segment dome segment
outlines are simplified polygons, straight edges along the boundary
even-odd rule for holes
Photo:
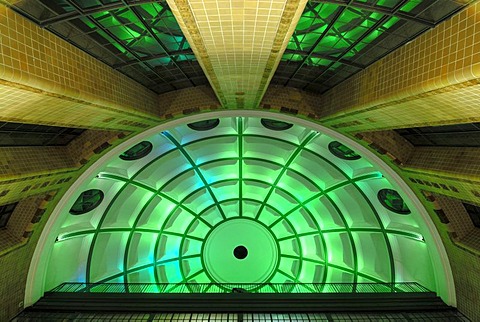
[[[311,128],[296,123],[274,122],[257,117],[224,117],[218,119],[166,127],[149,137],[130,140],[126,151],[136,151],[135,146],[152,147],[150,152],[134,160],[124,160],[122,152],[103,161],[89,178],[78,184],[78,188],[59,211],[55,240],[49,252],[44,289],[48,290],[63,282],[112,283],[171,283],[171,291],[176,283],[254,283],[275,292],[282,292],[269,283],[380,283],[417,282],[432,290],[436,290],[436,274],[432,259],[431,233],[426,228],[417,206],[395,181],[384,175],[384,167],[377,166],[363,151],[357,151],[350,141],[317,126]],[[71,215],[70,211],[83,191],[101,190],[105,198],[93,209],[80,215]],[[265,125],[281,125],[281,129]]]

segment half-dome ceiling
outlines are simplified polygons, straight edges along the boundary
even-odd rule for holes
[[[90,178],[82,183],[60,210],[56,228],[49,233],[57,238],[51,246],[45,285],[46,291],[63,282],[194,283],[304,283],[417,282],[430,289],[436,289],[436,276],[431,257],[436,246],[428,244],[432,239],[415,203],[365,152],[349,140],[316,126],[312,128],[287,122],[253,117],[224,117],[166,128],[148,137],[130,140],[130,146],[99,166]]]

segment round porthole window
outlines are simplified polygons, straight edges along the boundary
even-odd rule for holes
[[[121,154],[119,157],[123,160],[130,161],[137,160],[144,157],[150,153],[152,151],[153,147],[152,143],[151,143],[147,141],[142,141]]]
[[[293,124],[281,121],[270,119],[261,118],[261,124],[266,128],[271,130],[280,131],[286,130],[291,128],[293,125]]]
[[[82,192],[73,205],[70,210],[70,214],[75,215],[79,215],[84,214],[94,209],[100,205],[104,198],[104,194],[101,190],[95,189],[90,189]]]
[[[378,199],[383,206],[389,210],[396,213],[401,214],[410,214],[411,212],[407,205],[397,191],[390,189],[381,189],[377,195]]]
[[[329,151],[334,155],[339,158],[346,160],[356,160],[361,158],[358,154],[346,146],[341,143],[337,141],[332,141],[328,146]]]
[[[247,248],[241,245],[239,246],[238,246],[234,249],[233,253],[236,258],[241,260],[242,259],[246,258],[248,254],[248,252]]]
[[[199,131],[205,131],[213,129],[218,126],[220,122],[219,119],[209,119],[211,120],[207,120],[191,123],[187,124],[188,127],[194,130]]]

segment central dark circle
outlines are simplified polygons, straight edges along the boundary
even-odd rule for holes
[[[238,259],[243,259],[247,257],[248,253],[248,252],[247,248],[241,245],[235,248],[233,252],[234,256]]]

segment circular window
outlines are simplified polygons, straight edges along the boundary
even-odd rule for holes
[[[361,158],[358,154],[346,146],[341,143],[337,141],[332,141],[328,146],[329,151],[334,155],[339,158],[346,160],[356,160]]]
[[[263,118],[261,120],[261,124],[266,128],[271,130],[280,131],[286,130],[291,128],[293,125],[293,124],[271,119],[267,119]]]
[[[142,141],[121,154],[119,157],[123,160],[125,160],[130,161],[139,159],[144,157],[150,153],[152,151],[153,147],[152,143],[151,143],[147,141]]]
[[[73,215],[80,215],[88,212],[96,208],[102,202],[104,197],[104,193],[100,190],[96,189],[91,189],[81,193],[69,211]]]
[[[246,247],[240,245],[235,248],[233,252],[235,257],[238,259],[243,259],[247,257],[248,253],[248,251]]]
[[[384,207],[393,212],[400,214],[410,214],[411,212],[407,205],[405,203],[403,199],[398,193],[397,191],[390,189],[383,189],[378,192],[377,196],[379,201]]]
[[[220,122],[219,119],[209,119],[211,120],[207,120],[191,123],[187,124],[188,127],[194,130],[199,131],[205,131],[210,130],[218,126]]]

